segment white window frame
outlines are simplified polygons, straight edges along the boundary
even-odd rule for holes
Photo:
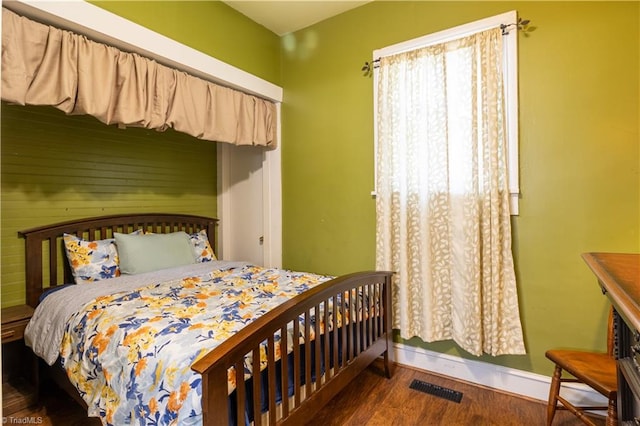
[[[373,51],[374,65],[376,59],[437,44],[443,43],[503,25],[506,26],[503,42],[504,50],[504,80],[507,142],[508,181],[510,196],[510,210],[512,215],[519,215],[519,153],[518,149],[519,141],[518,112],[518,77],[517,60],[518,56],[517,35],[517,11],[510,11],[505,13],[473,22],[392,45]],[[378,70],[374,67],[374,122],[377,123],[377,88]],[[374,138],[377,152],[377,126],[374,126]],[[371,195],[376,195],[374,190]]]

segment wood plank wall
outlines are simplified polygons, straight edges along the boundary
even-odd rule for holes
[[[52,107],[27,107],[2,104],[0,141],[1,151],[0,245],[1,253],[1,307],[24,303],[24,241],[18,237],[17,230],[83,217],[133,212],[162,212],[216,215],[216,144],[169,130],[165,132],[135,128],[119,129],[114,125],[108,126],[89,116],[68,116]]]

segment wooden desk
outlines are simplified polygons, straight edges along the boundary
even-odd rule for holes
[[[640,276],[640,254],[600,253],[586,253],[581,256],[596,276],[603,292],[610,300],[614,308],[614,330],[615,348],[618,370],[618,420],[623,425],[635,425],[640,424]]]

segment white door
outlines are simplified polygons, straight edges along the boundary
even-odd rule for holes
[[[222,172],[222,191],[226,193],[222,198],[221,236],[222,248],[221,257],[226,260],[238,260],[247,261],[259,265],[264,264],[263,233],[263,148],[251,146],[236,146],[228,144],[221,144],[222,155],[218,162],[219,168]]]
[[[281,229],[280,152],[279,148],[275,150],[252,146],[238,146],[222,143],[218,145],[218,207],[220,223],[219,230],[219,257],[225,260],[241,260],[264,266],[281,267]]]

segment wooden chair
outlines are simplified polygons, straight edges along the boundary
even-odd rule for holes
[[[551,426],[557,409],[569,410],[587,425],[595,426],[594,422],[586,415],[585,411],[607,410],[606,425],[613,426],[618,424],[617,411],[617,377],[616,362],[613,352],[614,341],[613,330],[613,307],[609,313],[607,340],[607,353],[602,353],[572,350],[556,349],[549,350],[545,353],[546,357],[555,363],[555,369],[551,383],[547,408],[547,426]],[[570,382],[584,383],[604,396],[608,399],[608,406],[576,406],[560,395],[561,383]],[[563,370],[574,377],[562,377]]]

